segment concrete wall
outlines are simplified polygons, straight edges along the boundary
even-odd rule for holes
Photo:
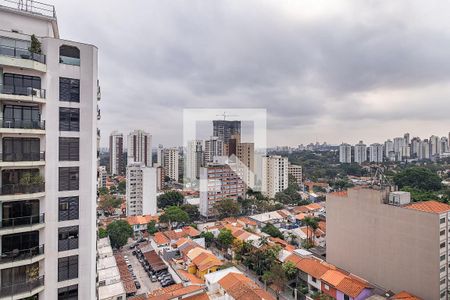
[[[439,285],[440,251],[439,253],[440,236],[439,215],[389,205],[381,204],[382,195],[379,191],[368,189],[354,189],[348,191],[348,198],[334,195],[327,195],[327,261],[382,287],[398,292],[402,290],[406,290],[425,299],[439,299],[440,290]]]

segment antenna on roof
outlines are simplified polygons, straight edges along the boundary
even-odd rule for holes
[[[237,115],[226,114],[226,112],[222,113],[224,114],[219,114],[215,116],[223,116],[223,119],[225,122],[226,118],[227,117],[239,116]]]
[[[372,176],[371,187],[378,186],[382,189],[386,188],[387,187],[392,188],[393,186],[392,182],[389,179],[384,173],[384,168],[382,167],[375,167],[375,174]]]

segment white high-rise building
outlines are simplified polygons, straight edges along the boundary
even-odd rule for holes
[[[109,141],[109,151],[110,163],[109,170],[112,175],[124,175],[125,171],[125,166],[123,152],[123,134],[116,131],[113,131],[110,136]]]
[[[429,140],[430,146],[430,157],[437,156],[440,154],[440,139],[438,136],[434,135],[432,135]]]
[[[367,148],[366,144],[363,143],[363,141],[360,141],[359,143],[354,146],[354,160],[355,162],[360,164],[367,161]]]
[[[284,191],[288,186],[288,172],[289,168],[288,159],[289,158],[276,155],[271,156],[266,156],[262,157],[262,193],[270,198],[274,198],[276,193]]]
[[[184,176],[186,182],[193,182],[197,180],[200,176],[200,167],[202,166],[203,156],[203,140],[191,140],[193,141],[188,141],[187,145],[187,149],[186,149],[184,162],[185,162]]]
[[[101,188],[106,187],[107,175],[106,167],[104,166],[99,166],[98,169],[98,187]]]
[[[391,153],[394,153],[394,142],[393,144],[392,140],[388,139],[384,144],[384,154],[386,158],[390,159],[390,158],[393,154]]]
[[[420,151],[420,145],[421,139],[419,137],[415,137],[411,139],[411,147],[410,145],[411,152],[411,156],[415,158],[418,158],[418,155]]]
[[[223,140],[219,139],[220,138],[215,136],[210,138],[210,139],[205,141],[205,146],[204,157],[205,163],[212,162],[213,162],[214,158],[214,156],[223,156],[224,154],[224,144]]]
[[[369,161],[371,162],[375,162],[379,163],[383,162],[383,160],[384,154],[383,156],[384,150],[383,145],[378,143],[374,143],[369,146]]]
[[[352,161],[352,146],[348,144],[344,143],[342,143],[339,147],[339,162],[342,163],[351,163]]]
[[[449,147],[448,138],[446,137],[441,137],[440,144],[440,153],[438,154],[443,155],[441,154],[445,153],[449,152]]]
[[[419,143],[419,147],[418,158],[421,160],[425,159],[429,159],[431,158],[430,151],[430,145],[427,139],[424,140]]]
[[[169,177],[170,178],[175,181],[178,181],[179,177],[179,158],[180,160],[179,152],[177,148],[158,148],[159,165],[164,169],[164,175]]]
[[[142,162],[148,167],[152,166],[152,153],[151,142],[152,136],[144,131],[142,130],[135,130],[128,135],[127,144],[127,150],[128,164],[134,162]]]
[[[155,215],[157,211],[157,168],[151,167],[146,167],[142,161],[137,163],[130,163],[127,167],[126,195],[127,211],[127,216],[136,215]]]
[[[68,294],[77,299],[96,299],[96,204],[97,182],[97,121],[99,117],[97,102],[100,98],[98,79],[98,49],[93,45],[60,39],[55,10],[53,6],[33,1],[1,1],[0,12],[0,101],[2,117],[0,132],[2,151],[0,205],[1,216],[0,239],[1,258],[0,263],[0,299],[38,299],[52,300],[61,299]]]

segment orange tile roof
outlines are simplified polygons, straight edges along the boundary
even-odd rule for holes
[[[428,200],[430,201],[425,201],[413,203],[405,206],[405,208],[412,209],[425,212],[432,213],[438,213],[436,214],[443,213],[449,211],[450,211],[450,205],[433,200]]]
[[[200,235],[200,231],[199,231],[193,227],[191,226],[186,226],[182,228],[183,232],[186,232],[184,233],[191,237],[195,237]]]
[[[150,300],[154,299],[155,300],[161,300],[178,299],[179,297],[204,290],[205,288],[204,286],[196,285],[191,285],[183,287],[182,283],[181,285],[182,287],[168,291],[167,290],[163,291],[157,290],[150,294],[148,298]]]
[[[211,298],[206,294],[208,293],[202,293],[200,294],[199,294],[185,298],[183,299],[186,300],[208,300]]]
[[[298,262],[296,265],[299,269],[315,278],[319,278],[325,274],[330,268],[326,266],[316,259],[309,258],[305,258]]]
[[[422,300],[422,299],[416,296],[405,291],[401,291],[401,292],[395,295],[388,299],[395,300]]]
[[[153,239],[157,245],[160,245],[167,244],[171,241],[161,232],[156,232],[153,238]]]
[[[153,221],[158,221],[158,216],[144,215],[140,216],[128,216],[127,218],[127,222],[131,225],[141,225],[148,224],[150,221],[155,220]]]
[[[334,270],[328,270],[320,279],[335,287],[344,279],[346,278],[345,274],[341,273],[340,271]]]
[[[241,222],[248,225],[253,226],[257,226],[257,222],[246,217],[242,217],[238,218],[238,223],[239,221]]]
[[[174,243],[175,244],[177,248],[184,244],[185,243],[189,241],[189,239],[185,238],[180,238],[179,240]]]
[[[354,279],[355,278],[345,277],[336,287],[335,285],[336,289],[353,298],[356,298],[364,289],[369,287],[367,284],[361,281]]]
[[[183,277],[184,277],[184,279],[189,281],[194,284],[204,284],[204,280],[203,280],[192,274],[184,270],[180,269],[176,272]]]
[[[275,298],[261,288],[254,282],[249,278],[242,274],[232,272],[228,274],[221,279],[218,282],[223,289],[232,297],[235,299],[244,300],[259,300],[263,299],[268,300],[274,300]]]
[[[295,265],[297,266],[297,264],[304,258],[299,257],[298,255],[292,254],[286,258],[285,261],[286,262],[291,262]]]

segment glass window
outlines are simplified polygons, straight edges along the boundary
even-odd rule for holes
[[[77,226],[70,226],[68,227],[62,227],[58,229],[58,251],[64,251],[68,250],[77,249],[78,247],[78,241],[79,227]]]
[[[80,81],[81,80],[68,78],[60,77],[59,82],[59,95],[60,101],[79,102],[80,98]]]
[[[79,161],[79,138],[72,138],[60,137],[59,140],[59,160],[62,161]]]
[[[60,46],[60,63],[65,64],[79,66],[80,64],[80,51],[77,47],[65,45]]]
[[[59,170],[59,191],[76,190],[80,189],[79,188],[79,167],[60,167]]]
[[[59,130],[62,131],[79,131],[80,125],[80,113],[78,108],[67,108],[61,107],[60,110],[60,115]]]
[[[61,258],[58,259],[58,282],[59,282],[76,278],[78,278],[78,255],[74,255],[74,256],[65,257]]]
[[[77,300],[78,298],[78,285],[71,285],[71,286],[60,288],[58,290],[58,300]]]
[[[63,197],[59,198],[59,221],[74,220],[78,219],[79,217],[79,200],[78,196],[74,196],[76,197]]]

